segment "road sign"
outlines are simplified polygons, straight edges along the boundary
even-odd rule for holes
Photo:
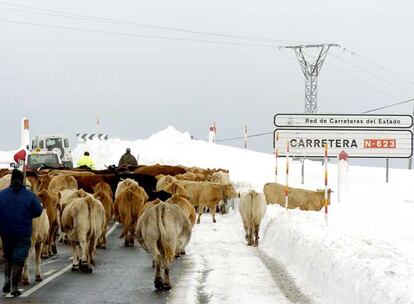
[[[276,114],[274,117],[274,123],[276,127],[309,128],[355,128],[388,129],[404,129],[411,128],[413,124],[413,117],[410,115],[384,115],[380,114],[376,115],[350,114]]]
[[[286,146],[289,141],[290,155],[294,156],[317,157],[324,157],[324,145],[328,145],[328,157],[336,157],[343,149],[349,154],[349,158],[410,158],[413,152],[413,133],[409,130],[388,130],[374,129],[370,130],[352,129],[301,129],[279,128],[275,130],[274,139],[274,148],[278,148],[279,156],[286,156]],[[276,131],[279,140],[276,142]]]

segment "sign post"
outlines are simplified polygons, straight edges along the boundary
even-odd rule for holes
[[[338,202],[340,202],[342,197],[341,196],[344,184],[348,185],[348,155],[343,149],[338,155],[338,191],[337,189],[338,195]],[[347,193],[347,188],[346,191]]]

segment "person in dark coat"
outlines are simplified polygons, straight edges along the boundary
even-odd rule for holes
[[[125,154],[123,154],[119,161],[118,167],[124,167],[133,166],[137,166],[138,164],[137,160],[136,159],[131,153],[131,152],[130,148],[127,148]]]
[[[32,226],[32,219],[40,216],[43,209],[41,204],[35,194],[26,188],[23,182],[24,174],[15,168],[12,172],[10,187],[0,191],[0,236],[2,240],[4,256],[6,260],[5,271],[5,282],[3,288],[3,293],[11,293],[14,297],[22,295],[18,288],[24,264],[29,252],[31,246]]]

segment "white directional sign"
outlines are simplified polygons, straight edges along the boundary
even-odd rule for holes
[[[302,128],[360,128],[383,129],[402,129],[411,128],[413,124],[413,117],[409,115],[370,115],[348,114],[276,114],[274,118],[274,123],[276,127]]]
[[[328,157],[335,157],[344,149],[351,158],[410,158],[413,152],[413,133],[409,130],[385,130],[337,129],[301,129],[279,128],[275,130],[274,139],[274,147],[278,149],[279,156],[286,156],[286,149],[289,144],[290,156],[323,157],[324,153],[324,146],[327,145],[328,151]]]

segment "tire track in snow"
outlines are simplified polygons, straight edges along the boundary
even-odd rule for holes
[[[278,262],[275,258],[271,257],[264,252],[259,248],[257,248],[256,253],[257,256],[269,270],[271,274],[273,279],[281,291],[289,301],[293,303],[310,304],[312,303],[308,297],[304,294],[296,284],[295,280],[287,271],[284,265]]]
[[[212,269],[208,267],[207,261],[203,258],[203,268],[199,279],[198,280],[198,285],[196,289],[196,295],[197,303],[200,304],[208,304],[210,300],[211,296],[205,292],[204,286],[207,281],[208,274],[212,271]]]

